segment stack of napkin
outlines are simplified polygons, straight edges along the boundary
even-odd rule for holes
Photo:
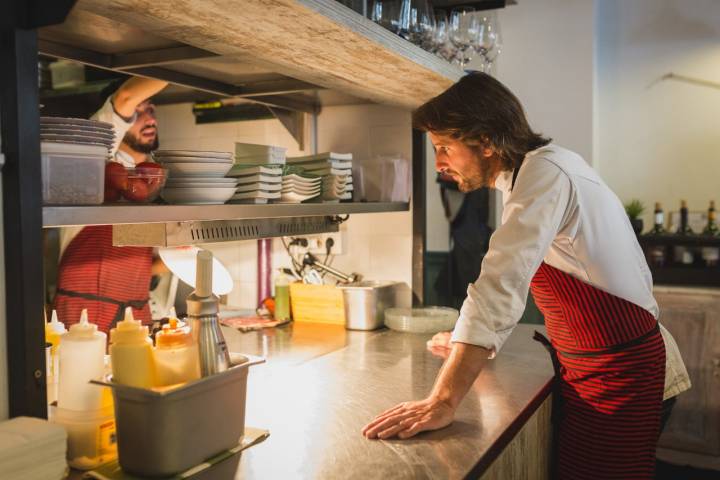
[[[66,456],[67,442],[67,434],[63,427],[38,418],[17,417],[11,420],[0,423],[0,479],[27,480],[58,480],[64,478],[67,468]]]
[[[320,154],[298,157],[290,157],[286,160],[289,165],[303,168],[306,173],[322,176],[322,199],[326,201],[348,200],[352,199],[353,184],[352,179],[352,153],[325,152]]]

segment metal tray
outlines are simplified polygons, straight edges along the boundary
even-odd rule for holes
[[[103,381],[91,381],[96,384],[109,387],[113,390],[119,460],[120,465],[125,472],[138,475],[158,477],[174,475],[200,463],[218,453],[236,446],[244,433],[247,378],[249,367],[264,362],[263,358],[244,356],[242,363],[235,361],[235,365],[224,372],[178,386],[152,390],[115,384],[109,376]]]

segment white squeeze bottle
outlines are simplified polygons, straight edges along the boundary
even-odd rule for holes
[[[157,374],[158,386],[166,386],[195,380],[200,378],[200,368],[198,347],[188,326],[180,325],[176,318],[170,318],[169,323],[163,326],[162,330],[156,334],[155,362]]]
[[[149,336],[148,327],[133,318],[132,307],[126,307],[124,320],[117,323],[116,327],[110,330],[110,352],[113,378],[113,382],[125,385],[142,388],[150,388],[156,385],[155,371],[152,342]]]
[[[59,364],[58,393],[58,407],[65,409],[77,411],[93,411],[102,408],[102,397],[103,389],[88,382],[93,379],[98,379],[103,376],[106,341],[106,334],[97,331],[97,325],[89,323],[87,310],[83,309],[81,315],[80,322],[71,326],[68,332],[62,335],[58,349]]]

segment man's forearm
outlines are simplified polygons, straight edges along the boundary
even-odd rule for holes
[[[138,105],[156,94],[168,85],[168,82],[160,80],[138,77],[133,77],[122,84],[113,97],[113,105],[116,112],[124,118],[132,117]]]
[[[435,382],[431,396],[444,401],[456,408],[467,393],[490,356],[490,351],[482,347],[461,343],[455,343],[449,356],[442,368]]]

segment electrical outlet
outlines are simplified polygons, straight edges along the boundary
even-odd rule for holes
[[[330,238],[332,243],[331,254],[334,255],[339,255],[344,253],[343,236],[342,231],[338,232],[315,235],[307,236],[308,244],[308,251],[314,254],[326,255],[327,251],[327,243]]]

